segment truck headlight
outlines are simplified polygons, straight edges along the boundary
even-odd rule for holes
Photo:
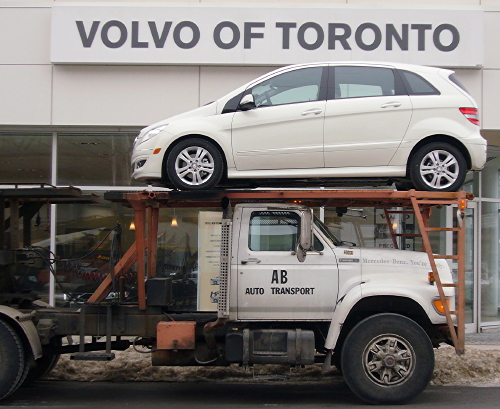
[[[146,133],[146,134],[139,143],[140,144],[141,144],[153,138],[157,135],[164,129],[166,128],[168,124],[164,124],[166,125],[163,125],[153,129]]]

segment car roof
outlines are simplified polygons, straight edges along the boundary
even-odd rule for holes
[[[326,62],[321,62],[305,63],[283,66],[265,74],[249,82],[241,87],[245,89],[253,84],[261,81],[269,77],[271,77],[280,73],[299,68],[320,66],[337,65],[362,66],[381,67],[388,67],[422,73],[435,73],[442,68],[411,64],[390,62],[372,61],[328,61]],[[451,70],[445,70],[447,71],[452,72]]]

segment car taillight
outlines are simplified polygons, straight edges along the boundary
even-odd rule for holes
[[[459,108],[460,112],[472,123],[475,125],[479,126],[480,125],[479,121],[479,117],[478,110],[475,108]]]

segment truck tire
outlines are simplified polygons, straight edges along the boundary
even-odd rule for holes
[[[192,138],[181,141],[174,146],[167,159],[166,167],[168,177],[171,183],[179,190],[207,190],[216,186],[219,182],[223,174],[224,163],[220,152],[212,143],[204,139],[198,138]]]
[[[62,341],[60,337],[53,337],[50,342],[50,348],[48,352],[34,362],[34,366],[30,368],[28,373],[23,383],[23,386],[31,384],[39,380],[49,373],[55,366],[59,360],[60,356],[61,355],[51,352],[50,349],[60,348],[62,344]]]
[[[1,319],[0,322],[0,399],[4,398],[15,391],[19,387],[27,373],[27,364],[25,352],[21,339],[11,326]]]
[[[467,164],[465,158],[459,150],[450,144],[443,142],[433,142],[423,146],[414,154],[410,160],[410,176],[413,184],[417,190],[451,192],[457,191],[464,183],[467,172]]]
[[[343,374],[350,389],[361,399],[372,404],[403,404],[409,402],[421,393],[427,386],[432,378],[434,366],[434,352],[430,339],[422,328],[411,319],[397,314],[384,313],[369,317],[358,323],[349,333],[343,346],[341,359]]]

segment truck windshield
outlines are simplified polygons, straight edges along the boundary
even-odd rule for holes
[[[320,219],[315,216],[314,217],[314,223],[316,226],[324,235],[330,242],[336,246],[342,245],[342,241],[337,238],[328,228]]]

